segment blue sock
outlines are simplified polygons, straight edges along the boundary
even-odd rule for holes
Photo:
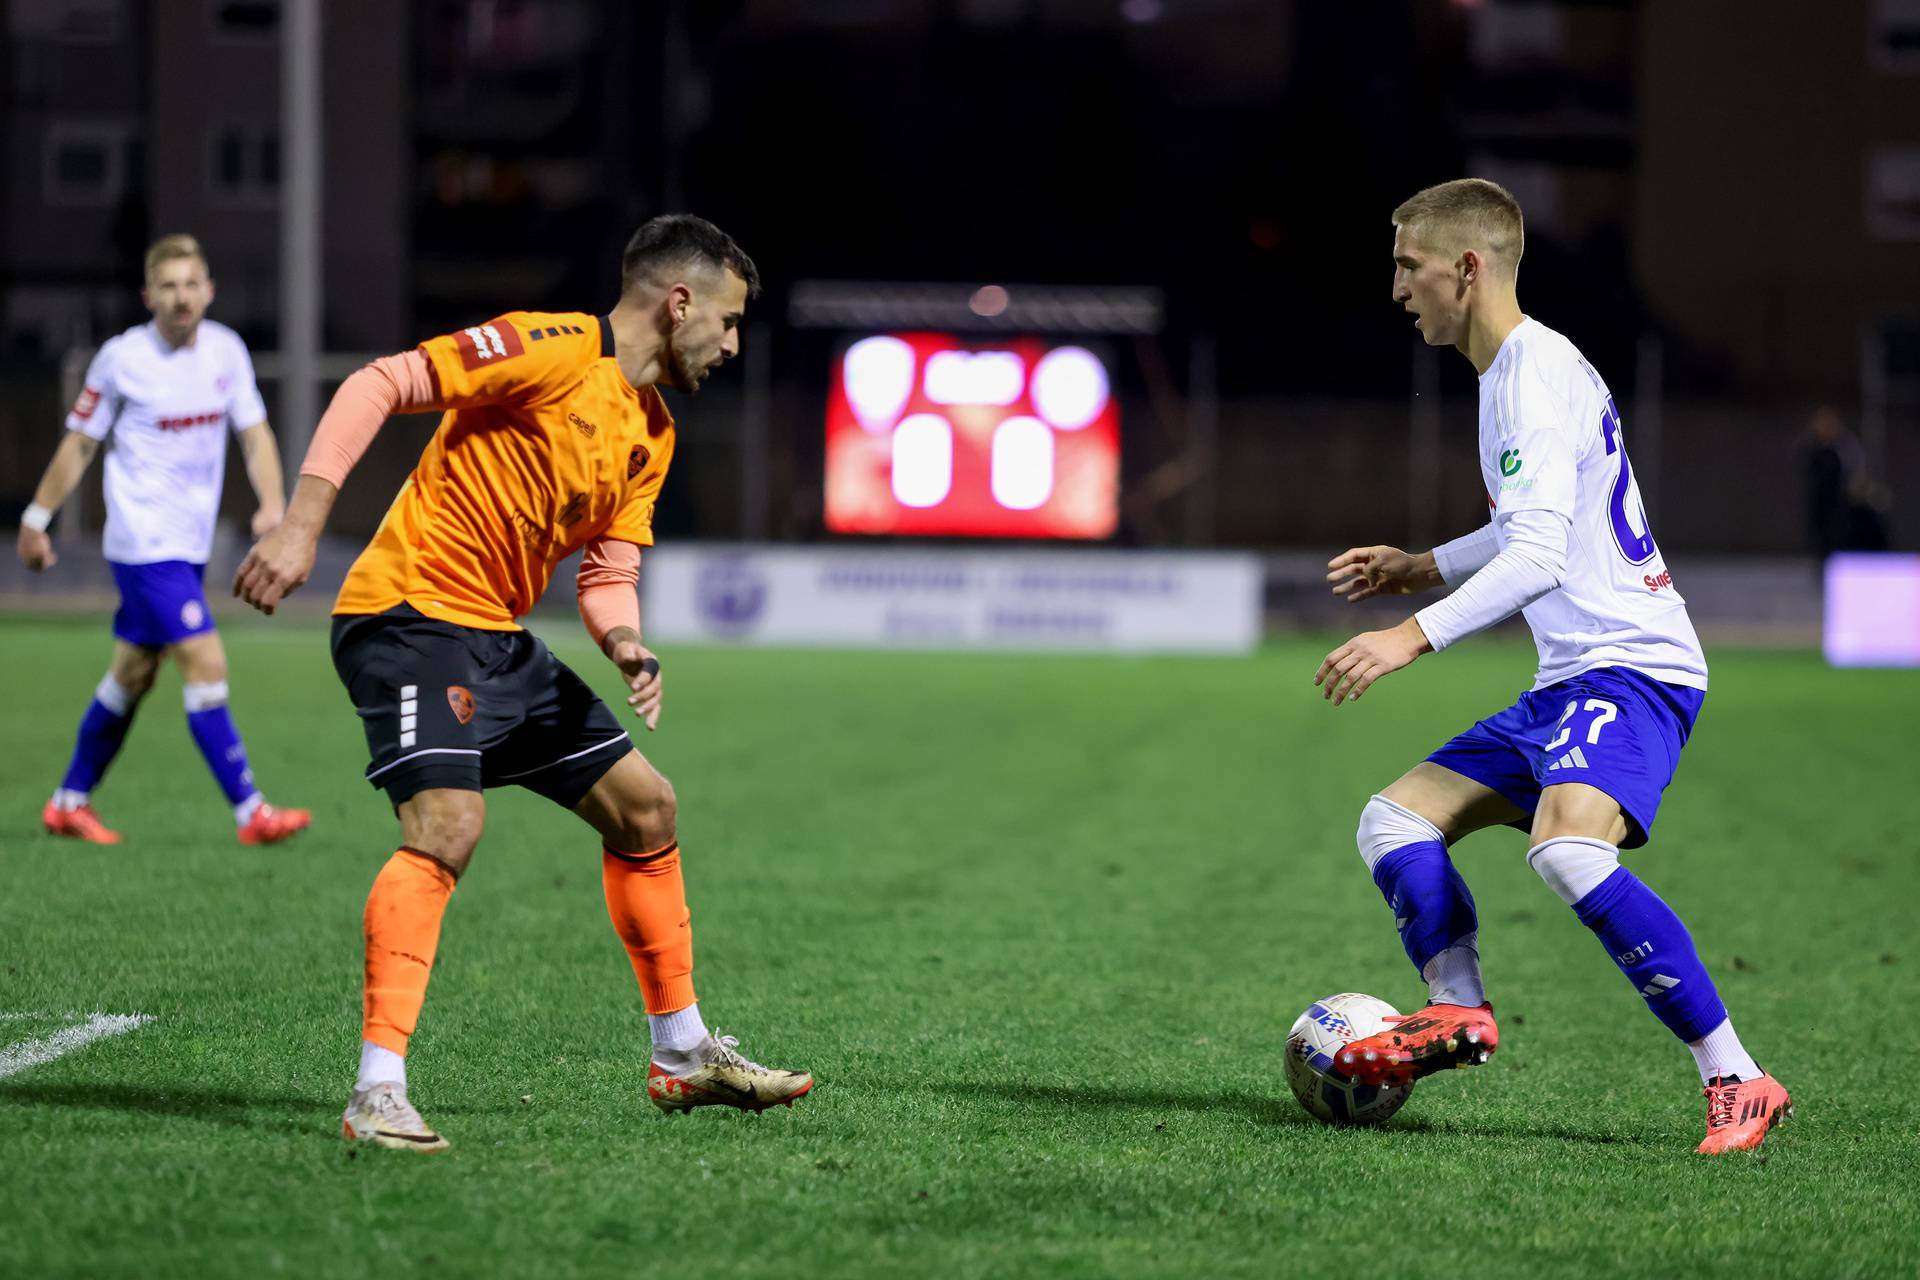
[[[109,674],[103,678],[81,721],[69,767],[62,784],[62,790],[84,797],[97,785],[122,746],[137,705],[125,689]]]
[[[1573,904],[1577,916],[1597,937],[1637,991],[1645,997],[1652,1012],[1682,1041],[1699,1041],[1726,1020],[1728,1015],[1684,925],[1670,907],[1623,866]]]
[[[1447,854],[1444,844],[1437,841],[1423,841],[1399,847],[1381,857],[1374,867],[1373,878],[1393,910],[1406,953],[1417,969],[1423,973],[1429,961],[1437,954],[1477,931],[1477,916],[1472,895]]]
[[[186,685],[183,690],[189,728],[208,765],[229,801],[237,809],[247,804],[257,795],[244,744],[232,719],[226,703],[227,689],[225,682]]]

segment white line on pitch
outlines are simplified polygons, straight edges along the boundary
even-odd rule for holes
[[[94,1013],[83,1023],[65,1028],[51,1035],[19,1043],[0,1050],[0,1079],[49,1062],[100,1039],[129,1032],[152,1020],[151,1014],[111,1015]]]

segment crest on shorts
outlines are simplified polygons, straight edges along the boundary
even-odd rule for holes
[[[470,723],[474,714],[475,706],[473,698],[469,690],[461,685],[447,686],[446,693],[450,707],[457,721],[462,725]]]
[[[630,453],[627,465],[627,478],[630,480],[636,477],[648,464],[650,460],[650,453],[644,445],[635,445]]]

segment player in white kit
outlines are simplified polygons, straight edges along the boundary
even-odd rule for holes
[[[1790,1110],[1790,1096],[1745,1051],[1686,929],[1668,906],[1620,862],[1620,850],[1643,846],[1705,696],[1708,670],[1696,634],[1647,523],[1625,448],[1619,415],[1602,379],[1565,337],[1521,313],[1515,292],[1524,221],[1513,197],[1494,183],[1469,179],[1429,187],[1394,210],[1394,295],[1430,345],[1454,345],[1480,374],[1479,444],[1491,521],[1473,533],[1416,556],[1386,545],[1350,549],[1328,564],[1335,594],[1352,601],[1449,585],[1454,592],[1391,629],[1361,634],[1327,655],[1314,680],[1333,704],[1360,697],[1381,677],[1522,611],[1534,633],[1540,661],[1534,685],[1514,706],[1477,723],[1368,802],[1357,830],[1360,853],[1392,910],[1407,953],[1430,987],[1427,1006],[1338,1054],[1339,1068],[1365,1085],[1399,1085],[1441,1069],[1485,1063],[1498,1045],[1498,1030],[1482,984],[1473,898],[1446,851],[1470,832],[1503,823],[1530,832],[1529,864],[1595,934],[1652,1011],[1693,1053],[1709,1102],[1704,1154],[1756,1147]]]
[[[43,810],[43,825],[54,834],[108,845],[121,840],[94,812],[89,798],[123,742],[138,703],[151,687],[163,656],[171,654],[180,666],[189,729],[231,806],[242,844],[273,844],[309,826],[309,812],[267,805],[253,782],[244,746],[227,708],[227,664],[202,588],[223,484],[228,427],[239,440],[259,506],[251,525],[256,538],[278,525],[284,508],[281,466],[245,344],[231,329],[203,318],[214,291],[204,253],[193,237],[173,234],[147,251],[144,300],[154,320],[109,339],[90,364],[84,389],[66,420],[65,435],[22,518],[17,551],[28,568],[40,572],[58,560],[46,530],[54,512],[71,493],[103,441],[107,443],[105,552],[121,595],[112,663],[83,717],[67,775]]]

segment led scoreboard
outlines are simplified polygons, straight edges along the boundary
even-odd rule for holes
[[[825,515],[828,530],[841,533],[1075,539],[1108,538],[1116,527],[1119,472],[1119,420],[1106,363],[1090,349],[1030,337],[967,341],[939,333],[907,332],[863,337],[849,344],[835,364],[826,420]]]

